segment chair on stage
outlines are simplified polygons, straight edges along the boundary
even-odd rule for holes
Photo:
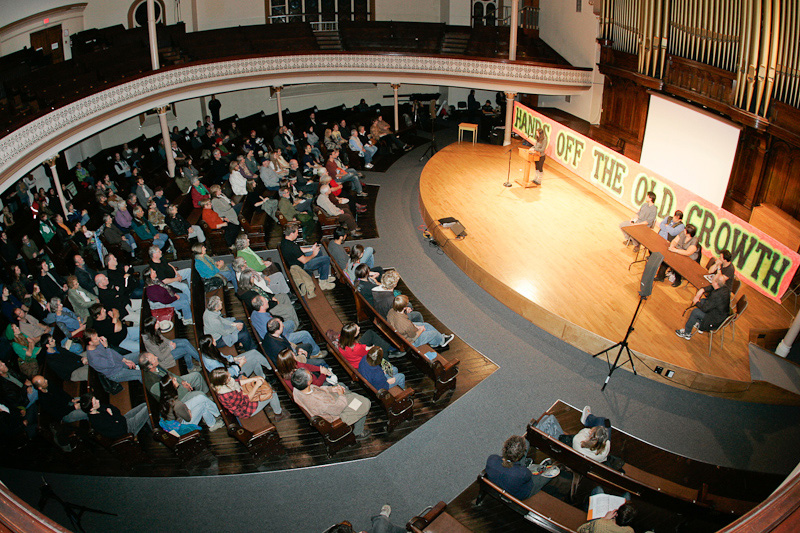
[[[735,311],[731,314],[717,327],[708,331],[709,337],[709,350],[708,354],[710,357],[712,346],[714,333],[721,331],[721,342],[720,347],[722,348],[724,344],[724,332],[726,327],[731,326],[732,328],[732,340],[735,340],[735,323],[747,308],[748,304],[746,295],[744,295],[737,301]]]
[[[710,256],[708,261],[706,265],[706,269],[709,270],[716,264],[716,257],[712,256]]]

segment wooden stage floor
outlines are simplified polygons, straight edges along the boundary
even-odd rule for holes
[[[627,269],[634,257],[632,247],[626,248],[618,224],[633,214],[573,173],[550,160],[546,161],[543,187],[523,189],[514,181],[521,178],[523,163],[514,142],[511,154],[511,188],[503,187],[509,167],[508,147],[457,142],[438,152],[424,167],[420,182],[420,201],[423,217],[448,256],[477,283],[510,308],[552,334],[592,354],[623,338],[638,303],[638,290],[644,262]],[[797,403],[797,397],[763,383],[751,381],[748,351],[749,329],[788,328],[792,317],[777,304],[744,284],[739,296],[746,293],[750,306],[737,322],[735,340],[727,329],[723,348],[720,335],[714,335],[712,354],[708,356],[708,335],[696,335],[690,342],[676,336],[674,330],[682,327],[687,317],[680,316],[697,290],[685,283],[677,289],[666,283],[656,283],[651,297],[642,308],[629,345],[642,359],[635,361],[638,372],[646,377],[693,390],[736,399],[768,403]],[[463,223],[469,236],[460,241],[452,240],[454,235],[433,221],[451,216]],[[654,372],[656,364],[676,373],[670,380]]]

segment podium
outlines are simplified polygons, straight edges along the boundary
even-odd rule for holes
[[[530,178],[531,164],[534,163],[540,159],[539,154],[528,148],[522,147],[518,148],[520,157],[525,161],[523,173],[523,178],[522,182],[518,181],[516,182],[524,188],[532,188],[537,186],[537,184],[530,182]]]

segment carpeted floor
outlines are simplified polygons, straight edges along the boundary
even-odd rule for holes
[[[412,290],[422,298],[432,313],[473,347],[500,365],[500,369],[439,415],[376,458],[315,468],[248,475],[189,479],[95,478],[49,475],[52,488],[66,500],[120,514],[117,518],[87,515],[83,520],[86,531],[166,531],[178,527],[194,531],[227,531],[316,532],[341,519],[351,520],[356,528],[366,528],[383,503],[391,502],[398,525],[438,500],[450,501],[474,480],[489,454],[498,452],[507,435],[523,433],[526,423],[560,398],[574,405],[590,404],[594,412],[609,417],[615,425],[653,444],[698,459],[727,466],[787,474],[800,460],[800,408],[745,404],[675,389],[622,371],[615,373],[604,394],[599,390],[608,368],[601,362],[532,326],[475,285],[439,250],[428,245],[419,231],[418,178],[424,164],[418,161],[424,148],[418,148],[396,162],[387,174],[365,173],[368,182],[382,185],[377,210],[380,239],[367,241],[378,250],[377,262],[396,267]],[[0,472],[0,478],[13,490],[36,505],[40,478],[34,474],[9,470]],[[454,130],[436,133],[441,147],[454,140]],[[63,513],[48,506],[47,512],[63,522]]]

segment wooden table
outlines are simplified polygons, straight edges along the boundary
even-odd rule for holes
[[[686,279],[693,287],[700,288],[710,284],[704,277],[708,273],[707,269],[703,268],[699,263],[687,256],[682,255],[669,251],[669,242],[652,230],[645,224],[627,226],[623,230],[651,253],[660,252],[664,255],[664,262]],[[637,259],[634,263],[639,261],[637,252]]]

